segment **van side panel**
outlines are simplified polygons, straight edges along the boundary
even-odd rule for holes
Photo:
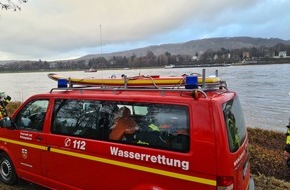
[[[193,102],[192,108],[193,112],[191,117],[192,119],[191,123],[192,127],[192,139],[191,143],[193,156],[192,155],[192,160],[194,164],[193,166],[193,170],[198,172],[210,174],[215,176],[216,174],[217,163],[216,162],[217,159],[216,154],[216,145],[215,132],[211,113],[211,109],[210,101],[199,100]]]
[[[192,189],[188,187],[195,187],[199,189],[215,189],[215,181],[213,176],[203,173],[193,171],[192,167],[195,168],[195,163],[188,161],[192,155],[177,154],[173,156],[171,152],[146,148],[141,148],[136,146],[104,142],[99,141],[85,140],[88,149],[85,154],[81,151],[72,150],[64,147],[63,143],[66,138],[55,136],[48,140],[52,145],[46,157],[48,177],[57,181],[61,181],[65,184],[86,189],[95,189],[96,186],[100,189],[115,189],[117,184],[119,189],[143,189],[140,187],[158,187],[162,189],[175,189],[177,183],[179,189]],[[191,168],[187,171],[182,169],[182,165],[186,167],[189,162]],[[167,159],[167,158],[174,160],[172,166]],[[72,141],[81,139],[71,138]]]
[[[57,184],[59,188],[64,187],[73,186],[77,188],[92,189],[116,189],[116,183],[119,189],[129,190],[130,189],[152,189],[156,188],[163,189],[193,189],[216,189],[216,180],[215,176],[216,172],[214,132],[208,109],[211,108],[207,100],[195,104],[191,98],[177,103],[177,105],[183,104],[189,108],[190,120],[190,147],[189,152],[178,152],[147,147],[145,146],[124,144],[115,142],[110,142],[67,136],[54,134],[50,134],[47,140],[49,148],[46,154],[47,172],[48,177],[56,182],[61,180],[62,184]],[[151,101],[167,104],[171,104],[178,100],[166,102],[164,99]],[[135,98],[135,102],[142,102],[142,99],[138,100]],[[121,101],[123,97],[119,97]]]

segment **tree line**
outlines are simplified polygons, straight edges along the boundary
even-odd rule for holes
[[[99,57],[88,59],[81,59],[61,61],[16,61],[0,65],[0,72],[18,72],[27,71],[70,70],[85,70],[93,68],[96,69],[121,68],[135,68],[158,67],[163,67],[167,65],[174,65],[177,67],[201,65],[219,64],[226,63],[232,64],[247,61],[251,63],[280,62],[290,61],[290,58],[277,59],[272,57],[277,56],[280,51],[286,51],[287,55],[290,55],[290,45],[280,44],[270,47],[262,46],[258,48],[254,47],[251,48],[231,49],[222,48],[216,51],[209,49],[202,53],[194,53],[191,55],[173,55],[169,52],[160,55],[156,55],[151,51],[147,51],[145,56],[139,56],[134,55],[128,56],[113,56],[109,58]]]

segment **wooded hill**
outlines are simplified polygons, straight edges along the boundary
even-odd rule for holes
[[[104,54],[102,55],[106,58],[109,58],[113,56],[124,56],[128,57],[134,55],[138,57],[146,56],[147,51],[151,51],[156,56],[164,54],[165,52],[169,52],[172,55],[194,55],[197,53],[203,53],[209,50],[213,51],[217,51],[223,48],[229,50],[248,48],[272,47],[278,44],[290,45],[290,40],[284,40],[276,38],[268,38],[270,39],[263,38],[241,37],[222,37],[220,38],[209,38],[196,40],[192,40],[187,42],[174,44],[170,44],[154,45],[142,48]],[[100,54],[92,54],[88,55],[78,58],[81,59],[88,59],[95,58],[100,56]],[[289,52],[290,55],[290,49]]]

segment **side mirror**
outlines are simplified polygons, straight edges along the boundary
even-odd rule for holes
[[[10,118],[11,117],[4,117],[4,118],[0,120],[0,127],[2,127],[10,129],[15,129],[15,126],[12,122]]]

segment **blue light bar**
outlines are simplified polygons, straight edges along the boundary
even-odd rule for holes
[[[194,75],[190,75],[192,76],[186,76],[185,83],[185,88],[188,89],[197,89],[198,87],[198,76]]]
[[[68,84],[68,83],[67,79],[58,79],[58,88],[67,88]]]

